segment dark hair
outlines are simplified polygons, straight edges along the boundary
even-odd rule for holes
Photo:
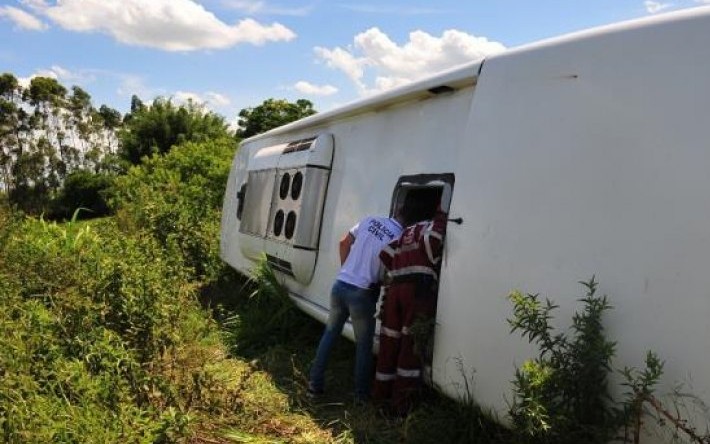
[[[434,188],[422,188],[424,189],[412,190],[408,192],[405,198],[401,213],[405,225],[411,225],[420,221],[432,219],[434,215],[441,191]]]

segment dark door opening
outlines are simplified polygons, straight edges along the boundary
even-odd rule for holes
[[[442,174],[425,174],[402,176],[398,179],[393,192],[390,210],[390,215],[393,216],[407,205],[415,205],[419,210],[420,220],[432,220],[440,203],[445,214],[449,212],[455,177],[453,173],[446,173]],[[422,324],[416,326],[415,342],[420,342],[418,348],[421,353],[420,357],[424,366],[423,376],[425,380],[429,379],[433,354],[434,335],[436,328],[436,313],[432,319],[425,320]],[[436,265],[436,274],[440,276],[442,261],[440,259]],[[438,297],[438,284],[435,297]],[[445,245],[445,238],[441,241]]]
[[[443,174],[421,174],[417,175],[401,176],[398,180],[393,192],[390,210],[390,216],[394,216],[400,208],[404,206],[406,202],[415,201],[425,208],[424,215],[424,219],[429,219],[433,216],[441,198],[445,197],[442,210],[447,213],[449,212],[450,200],[452,194],[455,178],[453,173],[445,173]]]

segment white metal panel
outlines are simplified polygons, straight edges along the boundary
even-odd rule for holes
[[[615,307],[608,317],[609,337],[619,340],[617,366],[642,366],[646,350],[655,350],[666,363],[662,393],[675,384],[693,379],[693,393],[710,402],[710,285],[708,269],[710,262],[710,127],[710,15],[708,11],[679,14],[659,24],[657,20],[616,28],[610,33],[589,33],[586,40],[565,39],[487,59],[478,83],[466,139],[470,141],[460,161],[468,170],[458,172],[452,211],[464,217],[464,226],[449,225],[448,262],[441,279],[434,379],[453,394],[462,377],[451,358],[462,358],[466,368],[475,369],[475,399],[502,412],[508,407],[514,368],[534,354],[522,338],[511,335],[506,321],[512,310],[506,297],[513,288],[542,294],[561,304],[558,326],[566,328],[583,289],[576,283],[595,274]]]

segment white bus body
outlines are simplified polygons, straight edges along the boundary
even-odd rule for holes
[[[597,275],[600,293],[608,294],[614,307],[605,319],[608,336],[618,342],[615,366],[642,366],[646,350],[655,350],[666,363],[660,394],[683,382],[704,402],[710,402],[710,8],[703,7],[594,29],[513,49],[360,102],[310,117],[246,140],[236,155],[228,183],[223,215],[221,245],[224,261],[246,273],[262,251],[268,254],[273,265],[282,270],[287,287],[299,307],[321,321],[326,320],[330,287],[339,267],[337,241],[363,215],[389,214],[396,185],[412,178],[427,181],[448,175],[454,177],[450,217],[464,219],[462,224],[449,223],[440,282],[432,380],[450,394],[457,395],[462,377],[455,361],[475,371],[475,398],[484,406],[505,413],[515,368],[534,355],[534,349],[510,329],[506,319],[511,316],[510,291],[537,292],[559,304],[556,324],[566,329],[584,289],[577,282]],[[300,171],[303,177],[302,196],[279,200],[279,185],[285,171],[294,176]],[[290,240],[275,234],[275,215],[280,209],[286,219],[293,210]]]

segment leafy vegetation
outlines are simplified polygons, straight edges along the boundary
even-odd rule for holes
[[[231,162],[236,146],[230,137],[210,142],[198,143],[186,143],[174,149],[164,156],[156,155],[145,159],[143,164],[130,169],[127,174],[116,178],[110,202],[117,211],[118,224],[127,232],[147,231],[162,248],[180,257],[188,268],[192,280],[211,282],[217,279],[224,266],[219,256],[219,230],[223,194]]]
[[[97,173],[86,170],[76,170],[68,175],[53,204],[50,214],[56,219],[69,219],[77,208],[85,210],[79,213],[79,218],[94,218],[108,215],[110,211],[107,200],[107,195],[110,191],[113,183],[114,175],[103,172]]]
[[[286,100],[272,99],[265,100],[262,104],[255,107],[240,110],[238,123],[239,128],[236,133],[237,137],[242,138],[247,138],[311,115],[316,114],[312,102],[301,98],[294,103],[287,102]]]
[[[632,410],[639,414],[638,409],[632,409],[635,398],[615,402],[610,390],[608,376],[613,370],[612,362],[615,352],[615,343],[605,337],[602,320],[604,313],[612,308],[606,295],[600,297],[596,293],[598,285],[593,276],[588,282],[581,282],[587,293],[581,300],[584,310],[573,315],[572,334],[561,332],[553,335],[552,312],[557,306],[548,300],[543,303],[536,294],[523,294],[516,291],[509,296],[514,306],[513,318],[509,320],[513,333],[517,331],[531,342],[539,346],[539,357],[525,362],[516,372],[514,383],[515,396],[510,413],[514,428],[520,434],[521,442],[540,443],[602,443],[610,441],[630,423]],[[646,370],[635,375],[627,369],[627,384],[646,393],[651,393],[662,372],[662,363],[650,352]]]
[[[133,166],[139,164],[144,157],[150,157],[154,154],[165,154],[174,146],[187,142],[202,142],[214,140],[231,136],[223,117],[211,112],[204,110],[201,106],[190,101],[184,105],[174,105],[171,100],[156,98],[150,106],[146,106],[135,96],[132,102],[131,113],[126,116],[124,125],[119,132],[122,147],[120,151],[121,158]]]

